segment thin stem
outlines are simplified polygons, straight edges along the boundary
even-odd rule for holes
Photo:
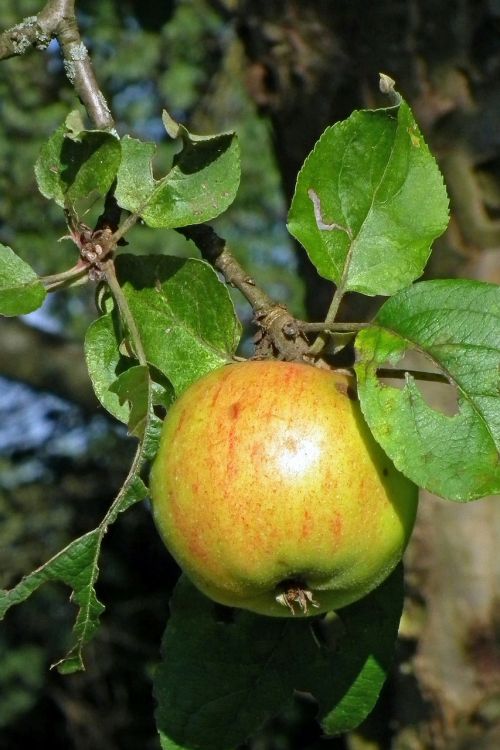
[[[343,297],[345,293],[345,274],[336,289],[330,306],[325,319],[325,328],[322,333],[320,333],[312,345],[309,350],[309,354],[313,356],[318,356],[322,351],[325,346],[328,339],[328,331],[332,330],[332,326],[334,322]]]
[[[331,326],[334,322],[343,297],[345,293],[345,283],[346,279],[342,278],[342,279],[335,292],[330,306],[325,319],[325,324]]]
[[[65,0],[49,0],[37,15],[27,17],[14,26],[6,30],[0,34],[0,60],[23,54],[34,47],[41,50],[46,49],[62,16],[62,10]]]
[[[297,327],[302,331],[306,333],[323,332],[333,333],[336,332],[356,332],[371,327],[372,323],[352,323],[348,322],[344,323],[337,323],[329,324],[325,322],[314,322],[310,323],[305,321],[297,321]]]
[[[263,290],[256,286],[255,282],[241,266],[231,253],[224,239],[218,236],[211,226],[204,224],[177,229],[177,231],[195,243],[204,258],[212,264],[224,277],[227,283],[236,288],[243,294],[256,313],[260,313],[276,307],[284,308],[270,298]]]
[[[147,359],[143,347],[139,331],[127,301],[116,276],[114,262],[111,258],[103,264],[103,268],[106,280],[115,300],[121,316],[130,336],[131,342],[140,365],[147,366]]]
[[[75,266],[63,272],[51,275],[44,276],[39,279],[42,283],[48,292],[51,292],[64,287],[72,285],[75,281],[82,280],[88,273],[88,267],[77,263]]]
[[[66,74],[96,128],[109,130],[114,127],[114,122],[103,94],[98,85],[87,50],[81,39],[75,13],[75,0],[49,0],[37,15],[28,17],[13,27],[0,34],[0,59],[4,59],[27,52],[31,48],[45,49],[53,38],[57,38],[61,46]]]
[[[303,359],[309,347],[309,342],[303,332],[297,327],[295,319],[288,311],[286,306],[275,301],[262,290],[235,259],[224,240],[208,225],[202,224],[183,228],[176,230],[195,243],[202,255],[215,269],[221,273],[228,284],[238,289],[252,306],[254,313],[254,321],[260,330],[256,340],[256,355],[268,357],[272,355],[288,361]]]
[[[327,342],[328,336],[326,330],[330,330],[335,320],[343,297],[345,293],[348,279],[348,275],[353,247],[353,233],[348,225],[344,226],[335,222],[325,222],[322,212],[321,202],[319,197],[314,190],[310,189],[308,194],[313,204],[314,214],[318,229],[322,231],[341,231],[346,233],[350,241],[350,245],[345,260],[341,279],[337,285],[334,295],[325,319],[327,329],[320,334],[309,349],[308,354],[313,356],[317,356],[321,353]]]
[[[75,0],[65,0],[61,3],[62,7],[61,18],[56,30],[56,34],[62,49],[66,74],[96,128],[108,130],[114,128],[114,122],[105,98],[97,82],[89,55],[80,35],[75,12]]]
[[[139,214],[134,213],[128,216],[123,222],[115,231],[109,241],[115,246],[123,236],[136,224],[139,219]]]

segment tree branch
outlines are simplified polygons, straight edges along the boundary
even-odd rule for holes
[[[96,128],[109,130],[115,125],[104,96],[98,86],[87,50],[81,39],[75,13],[75,0],[49,0],[38,15],[28,17],[15,26],[3,32],[0,36],[0,60],[23,54],[31,48],[46,49],[52,38],[56,38],[61,46],[66,74]]]
[[[75,0],[61,0],[62,15],[56,30],[56,35],[60,43],[63,55],[65,71],[70,82],[75,90],[96,128],[109,130],[114,127],[114,122],[104,96],[98,85],[87,50],[81,39],[75,13]]]
[[[61,0],[49,0],[39,15],[26,17],[19,23],[0,34],[0,60],[23,54],[33,47],[41,50],[46,49],[54,35],[57,24],[60,19],[60,10]]]
[[[179,228],[177,231],[188,239],[192,240],[206,260],[223,275],[227,283],[236,288],[241,292],[250,304],[256,314],[262,314],[277,306],[276,302],[269,297],[265,292],[256,286],[255,282],[245,271],[231,253],[224,239],[218,236],[211,226],[204,224]]]
[[[200,251],[204,259],[223,275],[226,282],[240,291],[253,308],[255,322],[262,332],[257,340],[256,357],[272,356],[289,361],[303,358],[309,347],[309,342],[298,326],[294,318],[283,304],[277,302],[268,296],[245,271],[231,253],[224,239],[220,238],[210,225],[200,224],[177,229],[177,231],[187,238],[193,241]]]

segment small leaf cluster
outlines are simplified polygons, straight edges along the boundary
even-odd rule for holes
[[[85,129],[79,112],[72,112],[42,148],[34,168],[40,192],[64,209],[70,234],[80,254],[75,265],[62,274],[42,278],[8,247],[0,247],[0,315],[22,315],[40,307],[49,291],[91,279],[103,281],[96,296],[100,314],[88,329],[85,340],[85,354],[91,383],[101,404],[114,417],[128,426],[129,434],[139,440],[135,460],[121,490],[99,527],[78,539],[9,591],[0,592],[0,615],[27,597],[47,580],[61,580],[73,589],[72,598],[79,608],[74,630],[74,645],[58,665],[60,671],[68,672],[83,668],[82,650],[95,631],[104,608],[95,594],[100,546],[104,535],[119,513],[148,495],[142,479],[146,462],[154,458],[162,422],[154,411],[167,408],[179,392],[202,373],[230,361],[238,343],[241,329],[228,291],[211,266],[203,260],[156,255],[138,256],[126,252],[113,259],[120,232],[138,222],[157,227],[179,227],[213,219],[234,200],[240,176],[238,145],[234,133],[203,137],[192,135],[165,115],[165,123],[182,146],[166,176],[155,180],[151,163],[156,146],[127,137],[120,139],[109,132]],[[97,202],[102,208],[101,229],[93,230],[82,221]],[[121,226],[114,216],[128,212]],[[105,213],[112,199],[112,212]]]

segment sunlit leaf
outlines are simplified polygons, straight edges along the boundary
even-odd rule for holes
[[[128,423],[130,415],[130,407],[127,401],[121,403],[118,394],[111,389],[119,375],[131,366],[132,361],[120,354],[119,349],[120,335],[116,332],[114,319],[110,311],[94,321],[88,328],[85,338],[85,353],[87,365],[94,390],[99,400],[106,410],[121,422]]]
[[[20,258],[8,247],[0,244],[0,315],[11,316],[26,314],[40,307],[44,300],[46,295],[45,289],[34,270]]]
[[[226,286],[220,282],[214,270],[204,261],[155,255],[138,257],[130,255],[121,255],[117,260],[118,275],[130,308],[137,324],[148,361],[169,379],[177,394],[205,373],[230,361],[238,343],[241,328]]]
[[[306,160],[299,174],[289,215],[288,228],[292,235],[301,242],[319,273],[342,287],[346,291],[357,291],[369,295],[390,295],[405,287],[421,275],[428,258],[433,240],[445,231],[448,221],[448,200],[440,172],[424,141],[407,104],[402,100],[399,106],[375,110],[356,111],[347,120],[337,123],[325,131]]]
[[[398,468],[420,486],[449,499],[464,501],[500,492],[500,286],[467,280],[435,280],[416,284],[387,301],[376,315],[373,326],[361,332],[356,338],[358,389],[363,413],[375,437]],[[376,370],[388,362],[394,367],[412,348],[423,353],[435,367],[447,376],[458,392],[458,413],[450,416],[435,410],[426,403],[413,377],[408,375],[403,390],[380,383]]]
[[[94,130],[76,132],[71,123],[60,126],[43,146],[35,165],[35,174],[40,192],[46,197],[52,199],[62,207],[75,203],[93,194],[105,195],[115,179],[121,159],[121,148],[119,139],[109,132]]]
[[[143,452],[146,458],[150,459],[154,457],[158,445],[162,423],[160,419],[153,413],[153,389],[152,382],[148,368],[144,366],[133,366],[121,374],[110,387],[110,391],[118,394],[121,403],[128,403],[130,410],[128,425],[129,434],[135,436],[143,442]]]
[[[120,206],[138,215],[151,227],[179,227],[200,223],[214,218],[223,212],[233,201],[239,184],[240,174],[239,151],[236,135],[230,133],[205,137],[190,136],[183,139],[183,150],[174,158],[174,163],[168,174],[158,180],[154,178],[151,164],[156,146],[126,136],[122,141],[122,160],[117,180],[116,197]]]

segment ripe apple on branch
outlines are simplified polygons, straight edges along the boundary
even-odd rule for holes
[[[366,595],[388,576],[400,560],[413,527],[417,505],[417,487],[397,471],[369,433],[346,375],[300,363],[268,360],[232,364],[211,372],[187,389],[171,409],[165,421],[161,442],[150,480],[156,524],[171,553],[198,588],[219,603],[273,616],[317,614],[341,608]]]

